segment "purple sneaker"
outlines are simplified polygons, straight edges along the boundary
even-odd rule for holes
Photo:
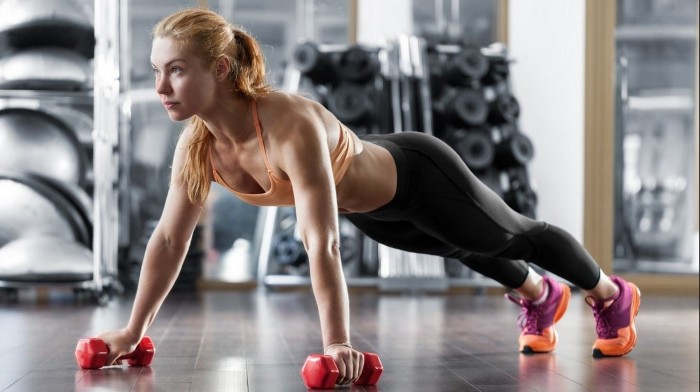
[[[604,308],[604,303],[610,300],[597,300],[592,297],[586,297],[586,302],[593,310],[598,338],[593,346],[593,357],[621,356],[627,354],[635,347],[637,337],[634,320],[639,310],[641,293],[637,286],[616,276],[609,277],[618,286],[620,290],[609,306]]]
[[[545,353],[553,351],[558,341],[558,335],[553,325],[560,320],[566,311],[570,298],[570,289],[567,285],[557,282],[550,277],[544,276],[543,283],[548,285],[549,289],[549,294],[545,301],[538,305],[534,305],[533,302],[510,294],[506,294],[506,298],[521,306],[521,313],[518,318],[518,323],[522,331],[519,340],[519,350],[523,353]]]

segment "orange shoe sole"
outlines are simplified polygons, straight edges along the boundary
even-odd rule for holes
[[[539,342],[525,342],[520,345],[520,352],[524,354],[548,353],[554,350],[558,342],[558,334],[554,328],[554,326],[563,316],[567,310],[571,295],[570,287],[562,284],[562,298],[556,310],[552,326],[551,327],[553,339],[551,343],[535,344]]]
[[[610,349],[597,347],[598,343],[594,344],[593,352],[593,356],[597,358],[608,357],[617,357],[625,355],[632,351],[636,344],[637,340],[637,335],[634,321],[638,314],[641,302],[641,293],[638,287],[634,284],[628,281],[627,283],[632,291],[632,312],[630,312],[630,326],[624,329],[629,329],[630,339],[626,344],[620,347],[611,347]]]

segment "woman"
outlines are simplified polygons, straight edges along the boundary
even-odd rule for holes
[[[162,216],[148,244],[130,321],[125,328],[100,335],[111,349],[107,364],[114,364],[117,357],[131,351],[145,333],[176,278],[212,181],[222,184],[241,199],[255,205],[295,205],[298,225],[310,262],[312,284],[321,321],[324,352],[334,358],[340,370],[339,384],[354,382],[363,366],[363,356],[350,345],[348,296],[340,261],[337,213],[343,213],[368,236],[384,244],[404,250],[457,258],[470,268],[500,282],[514,293],[507,296],[522,307],[520,349],[524,352],[552,352],[558,340],[553,325],[564,315],[570,295],[569,287],[534,272],[525,261],[532,262],[588,291],[587,301],[593,309],[599,338],[594,345],[594,355],[615,356],[627,354],[637,341],[633,322],[639,306],[639,289],[617,277],[607,277],[585,250],[567,233],[559,228],[518,215],[475,177],[453,150],[436,138],[415,132],[368,136],[362,141],[320,104],[293,94],[271,90],[265,81],[265,65],[259,46],[250,35],[209,10],[189,9],[167,16],[154,27],[151,59],[157,91],[172,121],[191,119],[178,141],[172,168],[172,179]]]

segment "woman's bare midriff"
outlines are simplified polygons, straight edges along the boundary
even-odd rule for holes
[[[396,192],[397,176],[395,163],[393,158],[387,150],[379,146],[366,142],[362,142],[363,151],[355,156],[343,179],[336,187],[337,191],[338,208],[340,213],[367,212],[375,210],[383,206],[392,200]]]

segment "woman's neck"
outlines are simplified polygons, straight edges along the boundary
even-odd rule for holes
[[[219,98],[215,100],[214,106],[205,112],[197,114],[204,121],[215,140],[219,142],[228,143],[239,144],[244,142],[255,136],[255,132],[250,105],[250,101],[244,97],[228,93],[226,94],[219,94]]]

